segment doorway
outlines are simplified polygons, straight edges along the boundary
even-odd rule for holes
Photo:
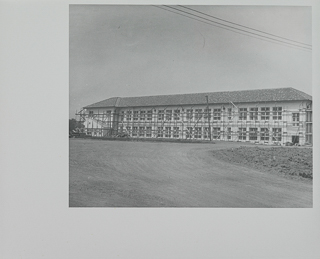
[[[292,136],[292,143],[295,144],[299,144],[299,136]]]

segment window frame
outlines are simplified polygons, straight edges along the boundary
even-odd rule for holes
[[[239,120],[246,121],[248,116],[247,117],[248,109],[246,108],[239,108]]]

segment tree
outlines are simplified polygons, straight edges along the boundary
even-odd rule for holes
[[[71,132],[77,129],[77,128],[82,129],[80,128],[84,128],[84,126],[82,122],[78,121],[77,121],[74,119],[69,119],[69,132]]]

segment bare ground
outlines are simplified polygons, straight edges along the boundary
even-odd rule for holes
[[[247,147],[242,147],[220,150],[213,151],[214,157],[226,161],[226,162],[238,164],[266,172],[280,174],[287,177],[294,178],[306,178],[310,180],[313,179],[313,173],[312,148],[292,147],[271,147],[267,146],[253,147]]]
[[[214,144],[166,143],[142,142],[108,141],[84,139],[70,139],[69,207],[244,207],[248,208],[259,207],[312,207],[312,180],[299,177],[285,177],[285,174],[275,172],[271,173],[263,168],[257,168],[247,163],[237,163],[236,160],[226,161],[228,155],[215,156],[225,150],[236,150],[242,146],[248,151],[258,147],[253,145],[233,142],[218,142]]]

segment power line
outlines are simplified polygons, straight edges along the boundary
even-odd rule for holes
[[[203,21],[199,19],[194,18],[180,13],[170,10],[168,10],[162,7],[158,6],[153,6],[162,9],[166,11],[174,13],[191,19],[196,20],[209,25],[220,28],[233,32],[239,34],[254,38],[268,42],[275,44],[276,44],[292,48],[296,49],[297,47],[295,47],[283,44],[284,43],[275,42],[267,39],[263,39],[255,36],[250,35],[230,29],[220,26],[216,25]],[[309,52],[309,51],[304,49],[298,48],[299,50]],[[297,46],[299,47],[301,46]]]
[[[280,40],[272,38],[262,35],[260,35],[256,33],[251,32],[241,29],[231,26],[227,25],[214,21],[211,20],[194,14],[187,12],[181,10],[170,6],[164,5],[165,7],[170,8],[176,10],[180,12],[186,13],[190,15],[198,17],[202,19],[210,21],[210,22],[218,24],[230,28],[241,31],[261,37],[269,39],[280,42],[291,45],[311,50],[310,48],[301,46],[291,43],[290,43]]]
[[[233,32],[239,34],[254,38],[268,42],[275,44],[276,44],[292,48],[296,48],[301,46],[299,46],[295,47],[283,44],[284,43],[275,42],[267,39],[263,39],[255,36],[250,35],[230,29],[220,26],[206,22],[202,20],[179,13],[174,11],[163,8],[164,7],[156,6],[155,5],[153,6],[164,10],[170,12],[186,17],[191,19],[196,20],[209,25]],[[300,50],[309,52],[309,51],[304,49],[298,48]]]
[[[225,20],[211,15],[209,15],[205,13],[195,10],[191,8],[186,7],[181,5],[177,5],[183,8],[188,9],[201,14],[211,17],[215,19],[219,20],[232,24],[245,28],[255,31],[270,35],[276,37],[284,39],[289,41],[298,43],[304,45],[306,45],[312,47],[312,45],[297,41],[293,40],[283,37],[273,34],[269,33],[249,27],[236,23]]]
[[[191,13],[187,12],[168,6],[164,5],[165,7],[173,9],[180,12],[188,14],[194,16],[198,17],[198,18],[206,20],[213,23],[221,25],[221,26],[218,26],[211,24],[210,25],[214,26],[235,32],[237,32],[233,30],[241,31],[247,33],[260,37],[268,39],[279,42],[293,46],[309,50],[313,50],[312,49],[307,47],[301,46],[283,41],[255,33],[251,32],[231,26],[220,23]],[[171,12],[190,18],[196,20],[206,23],[206,22],[184,15],[182,15],[181,13],[173,12],[172,10]],[[154,6],[167,11],[170,11],[170,10],[165,9],[158,6]],[[251,35],[240,33],[241,34],[252,37]],[[226,27],[231,28],[232,30],[225,28]],[[263,40],[265,39],[258,38],[258,39]],[[224,27],[220,27],[222,26],[226,26]]]

